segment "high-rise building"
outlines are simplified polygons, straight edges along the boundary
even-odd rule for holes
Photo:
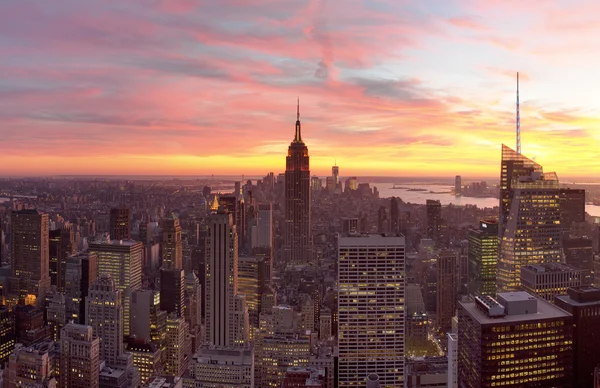
[[[65,287],[67,319],[72,320],[76,323],[85,324],[85,312],[86,300],[90,286],[97,279],[97,257],[95,253],[85,252],[81,252],[67,258],[65,268]]]
[[[165,360],[165,374],[172,376],[182,376],[187,367],[186,360],[186,342],[189,331],[189,324],[182,318],[173,313],[167,317],[166,345]]]
[[[93,330],[93,335],[100,339],[100,360],[104,361],[108,364],[116,364],[118,359],[123,353],[123,334],[124,330],[123,311],[121,292],[117,287],[116,284],[109,274],[101,274],[97,279],[90,287],[89,293],[86,302],[86,325],[91,326]]]
[[[214,387],[233,388],[254,388],[254,355],[252,349],[236,348],[203,348],[199,353],[194,356],[189,367],[190,377],[184,377],[184,386],[188,384],[197,388],[210,388]]]
[[[341,188],[341,184],[339,178],[339,166],[335,165],[332,168],[332,176],[335,187],[335,189]]]
[[[204,339],[201,337],[202,329],[202,287],[197,276],[196,276],[194,272],[188,272],[185,276],[185,286],[184,295],[185,299],[184,304],[184,317],[189,326],[190,335],[192,338],[192,354],[195,354]]]
[[[586,238],[563,238],[562,243],[566,264],[570,265],[581,270],[582,272],[582,285],[591,285],[593,281],[593,275],[594,271],[593,264],[593,240]]]
[[[467,388],[499,386],[504,387],[523,387],[527,386],[548,387],[570,387],[572,379],[573,333],[572,318],[570,314],[548,302],[521,291],[522,292],[499,293],[496,300],[489,296],[477,296],[474,301],[459,301],[458,338],[458,377],[461,387]]]
[[[161,269],[160,274],[160,308],[170,314],[175,313],[177,317],[182,317],[184,313],[184,305],[185,274],[183,269]]]
[[[14,350],[16,337],[15,332],[15,319],[13,313],[9,310],[7,306],[0,305],[0,368],[4,368],[9,356]]]
[[[25,346],[29,346],[38,343],[52,339],[49,327],[44,323],[44,310],[35,307],[31,305],[18,305],[13,308],[15,323],[16,343],[19,343]]]
[[[458,333],[448,333],[447,336],[448,339],[447,346],[448,371],[447,388],[458,388]]]
[[[133,358],[133,364],[138,368],[140,375],[140,382],[145,386],[152,376],[158,376],[163,374],[162,351],[161,347],[157,343],[140,340],[134,339],[136,340],[129,340],[126,348],[126,352],[132,354]]]
[[[458,296],[459,272],[458,253],[453,251],[443,251],[439,253],[437,260],[437,291],[436,293],[437,301],[436,305],[437,309],[437,315],[436,313],[437,322],[436,326],[441,333],[448,333],[451,328],[452,318],[455,314],[457,306]]]
[[[469,293],[480,293],[484,295],[495,295],[496,291],[496,279],[498,248],[498,221],[493,219],[479,220],[479,229],[469,229],[468,250],[468,261]]]
[[[393,233],[400,233],[399,222],[399,198],[393,197],[392,196],[390,203],[390,232]]]
[[[99,375],[100,361],[99,356],[100,344],[99,346],[100,338],[93,338],[93,329],[89,326],[70,323],[61,329],[60,342],[60,387],[71,388],[99,388]]]
[[[267,265],[268,258],[254,257],[240,257],[238,268],[238,293],[245,296],[248,309],[250,326],[254,329],[258,329],[259,323],[259,314],[261,310],[261,305],[262,295],[268,284],[266,280]]]
[[[566,293],[555,297],[555,305],[573,315],[573,351],[574,355],[573,372],[573,383],[572,387],[589,387],[593,386],[594,370],[600,363],[600,352],[597,351],[600,347],[600,337],[597,330],[600,326],[600,289],[593,287],[569,288]]]
[[[70,227],[66,227],[62,229],[51,230],[49,233],[49,267],[50,271],[51,285],[56,286],[60,292],[64,292],[66,263],[67,258],[73,253],[76,248],[73,229]]]
[[[272,203],[264,203],[258,205],[257,237],[256,247],[273,247],[273,228]]]
[[[521,283],[523,290],[539,297],[553,304],[555,295],[566,294],[567,290],[572,287],[580,287],[582,284],[582,275],[581,270],[575,268],[561,263],[550,263],[546,264],[533,264],[521,267]]]
[[[310,172],[308,149],[301,137],[301,126],[298,106],[295,136],[288,149],[286,160],[285,185],[285,207],[284,244],[285,259],[288,263],[299,264],[305,264],[312,261],[311,207]]]
[[[460,175],[457,175],[455,178],[455,186],[454,191],[456,196],[462,195],[462,179]]]
[[[441,231],[441,204],[439,200],[426,200],[427,218],[427,238],[432,239],[437,241],[439,239]]]
[[[342,230],[344,234],[353,234],[358,233],[358,219],[356,218],[342,218]]]
[[[289,367],[286,372],[281,387],[284,388],[324,388],[326,384],[326,371],[323,369],[310,366],[311,367]]]
[[[18,344],[15,348],[14,352],[10,355],[8,368],[5,371],[5,388],[49,388],[56,387],[57,382],[54,376],[56,360],[56,353],[53,341],[38,344],[28,347]]]
[[[233,224],[236,228],[238,239],[238,248],[241,249],[245,247],[245,234],[246,236],[245,228],[246,224],[245,215],[246,217],[245,204],[244,199],[234,195],[227,195],[219,197],[219,207],[225,211],[232,215]]]
[[[407,360],[405,371],[405,377],[406,383],[405,387],[410,388],[423,388],[446,387],[447,378],[448,364],[446,357],[439,357],[426,357],[412,358]],[[386,387],[386,385],[380,384],[379,387]]]
[[[162,345],[164,342],[166,334],[166,323],[167,315],[166,311],[160,309],[160,292],[152,290],[138,290],[132,292],[131,303],[131,326],[130,335],[134,336],[138,339],[146,341],[152,341]]]
[[[11,220],[11,245],[12,249],[11,262],[11,274],[18,287],[11,289],[12,293],[18,295],[20,299],[30,301],[39,299],[39,304],[51,286],[49,266],[49,230],[48,215],[34,210],[12,211]]]
[[[162,239],[161,247],[162,261],[162,267],[165,269],[183,269],[182,232],[179,219],[173,214],[169,218],[161,221]]]
[[[502,146],[501,165],[500,192],[500,199],[499,204],[500,208],[499,229],[499,237],[501,241],[507,227],[508,220],[512,205],[515,189],[513,185],[519,182],[520,176],[529,176],[535,172],[542,172],[542,166],[533,161],[503,144]]]
[[[370,235],[351,235],[338,237],[338,288],[338,346],[339,350],[338,387],[348,387],[364,385],[368,375],[372,373],[378,374],[382,386],[403,386],[404,377],[405,319],[405,242],[404,236]]]
[[[66,300],[65,295],[60,293],[55,293],[48,302],[46,310],[46,318],[51,334],[51,339],[56,342],[59,342],[63,326],[64,326],[68,323],[67,319],[67,315]]]
[[[206,343],[220,347],[227,347],[245,345],[248,338],[248,312],[244,296],[238,295],[238,241],[236,229],[231,214],[221,210],[215,214],[212,214],[208,221],[208,234],[206,238],[206,317],[205,321]]]
[[[255,376],[255,387],[281,387],[286,372],[289,367],[304,367],[308,366],[310,355],[310,342],[308,337],[295,334],[289,334],[277,333],[270,335],[258,335],[255,347],[255,365],[256,369]]]
[[[380,206],[379,210],[378,211],[378,223],[377,232],[380,233],[387,233],[388,231],[389,220],[387,214],[387,210],[385,206]]]
[[[581,222],[585,222],[585,202],[586,198],[584,189],[579,189],[561,188],[559,191],[560,217],[560,224],[563,231],[568,232],[572,226],[573,223]]]
[[[112,208],[110,211],[110,223],[109,227],[110,233],[110,238],[113,240],[131,240],[130,213],[130,209],[126,208]]]
[[[143,243],[130,240],[106,240],[106,241],[89,244],[89,252],[97,255],[98,275],[106,274],[110,274],[116,285],[117,289],[121,291],[122,302],[124,314],[124,333],[128,337],[130,328],[130,308],[131,292],[141,288],[142,280],[142,269]]]
[[[560,225],[559,185],[556,173],[543,173],[539,170],[527,175],[520,175],[512,179],[510,193],[510,207],[501,239],[499,248],[497,278],[498,288],[503,291],[517,290],[520,286],[520,268],[524,265],[557,262],[562,260],[561,232]]]

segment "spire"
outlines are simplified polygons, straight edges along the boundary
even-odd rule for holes
[[[521,154],[521,143],[520,122],[520,114],[519,93],[519,74],[517,71],[517,79],[516,100],[516,150],[517,154]]]
[[[297,107],[297,115],[296,128],[294,142],[301,143],[302,143],[301,134],[300,114],[299,107],[299,98],[298,96]]]
[[[215,194],[213,204],[211,206],[211,211],[213,212],[217,212],[219,209],[219,205],[218,196],[219,195]]]

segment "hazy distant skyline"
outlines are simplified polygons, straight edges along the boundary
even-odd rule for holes
[[[312,173],[327,176],[336,159],[343,175],[426,176],[498,176],[501,143],[515,147],[515,72],[521,72],[522,152],[561,177],[600,176],[600,110],[596,102],[600,87],[595,54],[600,48],[600,23],[596,20],[600,5],[592,1],[446,0],[442,1],[366,0],[203,0],[106,2],[98,0],[24,1],[10,0],[0,3],[0,146],[4,175],[117,174],[143,175],[234,174],[257,175],[284,171],[287,148],[294,135],[296,99],[300,95],[303,138],[309,149]]]

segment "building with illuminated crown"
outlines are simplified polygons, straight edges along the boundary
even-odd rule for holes
[[[405,238],[400,235],[349,235],[338,237],[338,348],[339,352],[338,387],[349,387],[364,386],[368,375],[374,373],[378,374],[382,387],[396,387],[404,385],[405,333]]]
[[[477,296],[474,301],[459,301],[458,326],[458,375],[459,387],[465,388],[488,387],[571,387],[573,363],[573,336],[572,315],[548,302],[524,292],[499,293],[496,300],[489,296]]]

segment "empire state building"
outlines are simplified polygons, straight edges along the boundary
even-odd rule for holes
[[[307,264],[312,261],[311,209],[310,171],[308,149],[301,137],[301,127],[298,101],[297,118],[295,129],[295,136],[288,149],[286,160],[285,185],[285,235],[284,256],[288,264]]]

